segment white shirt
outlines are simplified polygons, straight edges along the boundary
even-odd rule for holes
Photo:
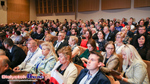
[[[107,38],[109,34],[109,33],[105,35],[105,40],[107,40]]]
[[[90,84],[90,83],[95,76],[98,72],[99,70],[97,72],[92,75],[93,76],[90,75],[90,74],[89,70],[87,73],[80,82],[79,84],[85,84],[85,80],[86,82],[86,84]],[[90,77],[90,79],[88,81],[87,79],[89,75]]]
[[[28,51],[27,55],[24,61],[19,65],[19,67],[21,69],[23,68],[23,71],[28,71],[29,72],[33,65],[33,67],[37,60],[36,60],[38,57],[42,56],[42,50],[40,48],[37,48],[37,50],[33,53],[29,51]],[[32,58],[29,60],[30,57]],[[33,56],[32,55],[33,55]],[[32,57],[31,56],[32,56]],[[29,61],[28,60],[29,60]],[[28,61],[28,62],[27,62]]]
[[[118,46],[115,44],[116,55],[117,54],[121,54],[121,51],[122,49],[125,45],[124,44],[120,46]]]
[[[60,44],[64,42],[64,40],[63,40],[59,42],[58,41],[57,39],[57,44],[55,46],[55,50],[57,50],[57,49],[60,45]]]

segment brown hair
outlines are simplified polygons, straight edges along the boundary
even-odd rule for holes
[[[87,44],[91,44],[91,46],[92,46],[94,51],[96,51],[97,50],[96,45],[96,43],[94,39],[89,39],[87,43]]]
[[[101,53],[95,51],[91,51],[90,54],[94,54],[98,56],[99,57],[98,62],[103,62],[103,55],[102,57]]]
[[[114,47],[114,53],[115,51],[115,45],[113,41],[109,41],[105,44],[105,48],[108,46],[106,45],[112,44]]]
[[[58,50],[58,54],[62,53],[62,55],[63,53],[66,59],[68,55],[70,56],[69,59],[69,61],[72,61],[72,54],[71,47],[70,46],[66,46]]]

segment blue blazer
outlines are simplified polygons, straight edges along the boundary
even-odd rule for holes
[[[104,73],[99,70],[97,74],[95,76],[91,81],[90,84],[111,84],[109,80],[105,75]],[[85,68],[86,69],[81,70],[80,74],[78,76],[74,82],[73,84],[79,84],[82,79],[83,77],[84,79],[84,77],[87,73],[89,70]]]

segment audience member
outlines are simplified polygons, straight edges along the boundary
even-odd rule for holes
[[[42,52],[40,48],[38,48],[37,43],[35,40],[30,40],[27,45],[27,46],[29,50],[25,59],[22,63],[13,69],[13,71],[17,72],[20,71],[25,71],[29,72],[33,66],[34,66],[36,62],[38,57],[41,56],[42,56]]]
[[[125,37],[125,36],[122,32],[118,32],[116,35],[115,48],[116,54],[121,54],[121,49],[125,46],[123,42],[123,40]]]
[[[137,35],[133,36],[133,37],[130,43],[131,45],[136,46],[136,40],[138,36],[139,35],[143,34],[147,35],[146,30],[145,26],[139,26],[138,28]],[[149,42],[150,38],[148,35],[147,37],[147,43],[150,44],[150,40]]]
[[[94,52],[91,52],[90,56],[89,56],[87,64],[87,68],[83,69],[80,73],[76,79],[73,84],[110,84],[110,82],[108,78],[106,76],[100,69],[100,67],[104,64],[102,63],[103,59],[103,56],[99,53],[92,51]]]
[[[109,75],[110,71],[113,70],[117,70],[119,66],[119,59],[116,53],[115,52],[115,46],[113,42],[111,41],[110,41],[105,44],[105,48],[106,52],[101,52],[102,55],[104,59],[103,62],[105,65],[104,67],[101,67],[101,70],[107,74]]]
[[[57,51],[63,47],[68,45],[68,41],[65,40],[65,32],[59,32],[58,36],[58,40],[54,42],[53,46],[54,46],[56,53],[57,54]],[[59,55],[57,55],[57,56],[58,56]]]
[[[98,35],[97,33],[98,39],[96,41],[96,46],[97,46],[99,51],[105,51],[104,44],[105,46],[106,40],[104,40],[105,35],[103,31],[98,31]]]
[[[21,34],[20,31],[15,31],[15,34],[11,36],[11,38],[14,43],[15,44],[19,44],[22,40],[22,38],[20,34]]]
[[[123,68],[122,66],[123,70],[123,75],[116,75],[116,78],[120,80],[123,80],[119,82],[121,83],[120,84],[132,83],[135,84],[149,84],[149,81],[147,71],[147,65],[145,64],[135,48],[131,45],[129,45],[125,46],[122,50],[123,62]]]
[[[30,73],[38,75],[42,74],[39,72],[42,71],[47,74],[49,72],[53,69],[57,61],[57,55],[55,54],[55,50],[52,43],[46,42],[45,42],[41,44],[42,48],[42,54],[38,59],[37,57],[35,65],[31,68]]]
[[[115,37],[114,34],[112,34],[109,30],[108,26],[105,26],[103,30],[103,31],[105,34],[105,40],[108,41],[115,41]]]
[[[127,30],[128,31],[126,27],[123,27],[121,30],[122,34],[124,35],[123,42],[125,44],[129,43],[130,42],[130,38],[127,34]]]
[[[8,79],[2,79],[2,75],[9,75],[14,71],[11,70],[9,64],[10,66],[10,61],[8,57],[4,55],[1,55],[0,58],[0,84],[9,84]]]
[[[134,46],[137,50],[139,54],[143,60],[148,60],[150,57],[150,48],[148,44],[147,43],[147,36],[142,34],[140,36],[139,34],[136,40],[136,46]]]
[[[88,40],[92,38],[92,32],[89,30],[87,30],[85,34],[85,39],[82,39],[80,46],[86,48],[87,48],[87,44]]]
[[[121,31],[122,27],[120,24],[120,22],[116,22],[115,26],[116,24],[115,29],[116,30]]]
[[[57,70],[61,75],[67,79],[67,84],[72,84],[76,78],[77,76],[77,72],[78,74],[77,69],[74,64],[71,60],[72,60],[71,55],[72,57],[71,51],[71,47],[70,46],[66,46],[64,47],[59,50],[58,51],[59,59],[58,57],[59,60],[56,64],[52,71],[51,72],[47,74],[44,73],[44,72],[42,72],[45,77],[45,81],[46,80],[50,78],[50,75],[48,75],[53,73],[53,71]],[[59,79],[55,79],[58,80],[59,82]]]
[[[96,28],[93,28],[91,29],[92,33],[92,39],[97,40],[98,39],[97,32]]]
[[[17,66],[21,63],[22,63],[26,56],[25,52],[20,48],[15,45],[14,44],[12,40],[8,38],[3,41],[5,48],[9,50],[10,54],[9,56],[8,56],[11,62],[10,65],[11,68],[13,68]]]
[[[130,26],[128,25],[126,25],[127,30],[127,34],[131,39],[134,35],[134,33],[130,30]]]
[[[113,35],[114,34],[115,37],[116,35],[119,31],[115,29],[114,25],[113,25],[111,26],[110,27],[110,31]]]

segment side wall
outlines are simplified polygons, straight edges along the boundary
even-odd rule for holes
[[[4,1],[5,3],[5,7],[4,5],[3,8],[0,4],[0,24],[2,23],[6,24],[7,22],[7,0],[1,0],[0,1],[0,3],[1,5],[1,1]]]

